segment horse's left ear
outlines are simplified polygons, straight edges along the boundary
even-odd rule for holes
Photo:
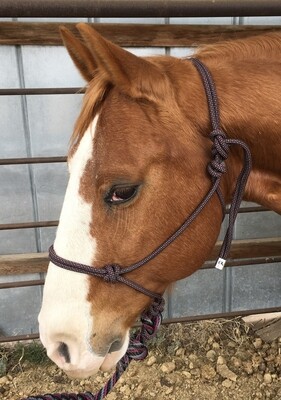
[[[63,42],[69,53],[74,63],[80,72],[83,77],[87,82],[91,81],[95,74],[97,70],[97,65],[91,53],[87,47],[71,33],[68,29],[63,26],[60,27],[60,32]]]
[[[158,66],[147,60],[136,56],[107,40],[103,37],[95,30],[86,24],[81,23],[76,26],[95,60],[99,69],[106,73],[107,78],[111,83],[130,96],[136,98],[146,98],[152,100],[156,98],[163,98],[167,90],[168,79],[164,72],[162,72]]]

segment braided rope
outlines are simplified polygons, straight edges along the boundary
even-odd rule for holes
[[[112,376],[107,382],[104,387],[95,394],[89,392],[74,394],[76,393],[47,394],[27,397],[20,400],[103,400],[111,390],[128,367],[131,361],[135,360],[139,361],[145,359],[148,353],[146,342],[155,336],[162,322],[162,311],[163,313],[165,303],[163,298],[156,298],[153,302],[148,310],[141,315],[141,326],[139,330],[134,333],[130,339],[129,345],[126,353],[118,363],[116,367],[116,370]]]

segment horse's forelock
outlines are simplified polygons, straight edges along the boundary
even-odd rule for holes
[[[70,140],[69,155],[71,156],[75,151],[79,143],[85,132],[93,120],[106,96],[105,96],[110,87],[103,74],[102,73],[98,73],[89,84],[83,99],[82,109],[81,110],[78,118],[75,124],[73,133]]]

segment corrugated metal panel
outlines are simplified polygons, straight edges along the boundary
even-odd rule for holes
[[[4,289],[0,291],[0,313],[1,317],[0,322],[0,335],[4,336],[38,332],[37,316],[40,309],[41,287],[27,287],[29,288],[9,289]],[[10,277],[9,281],[17,280],[34,279],[32,275],[27,276],[18,277]],[[3,277],[0,276],[0,282],[4,282]]]
[[[67,51],[64,47],[44,46],[22,46],[23,68],[26,87],[77,87],[84,86],[85,82],[80,75],[69,56]]]

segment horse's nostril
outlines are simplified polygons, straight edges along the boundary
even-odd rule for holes
[[[70,357],[69,349],[67,345],[63,342],[61,342],[58,348],[58,351],[60,355],[64,358],[66,363],[70,363],[71,362]]]
[[[123,344],[122,340],[118,339],[113,342],[112,343],[110,347],[108,352],[110,353],[115,352],[120,350]]]

